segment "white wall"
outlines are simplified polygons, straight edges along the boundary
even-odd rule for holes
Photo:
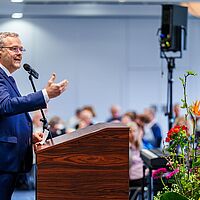
[[[65,119],[71,116],[76,108],[83,105],[88,104],[94,105],[97,113],[96,121],[103,121],[109,116],[108,109],[113,102],[121,105],[124,112],[130,109],[140,112],[146,107],[153,104],[158,105],[159,111],[158,116],[164,130],[166,129],[167,119],[161,111],[162,106],[166,104],[167,86],[167,65],[166,61],[160,58],[158,37],[156,34],[161,22],[159,17],[146,17],[116,18],[68,18],[46,19],[26,19],[20,20],[0,19],[0,31],[14,31],[19,33],[27,51],[24,55],[23,63],[28,63],[40,73],[40,79],[35,81],[37,89],[42,89],[53,71],[57,73],[57,82],[65,78],[70,82],[68,90],[60,97],[51,101],[49,105],[49,116],[58,115]],[[188,24],[188,50],[183,52],[183,58],[176,61],[176,67],[174,71],[174,102],[180,101],[182,94],[182,88],[178,77],[183,75],[186,69],[192,69],[199,73],[200,57],[200,19],[190,18]],[[22,94],[26,94],[32,91],[26,72],[21,68],[15,75]],[[188,95],[194,100],[200,97],[200,75],[189,82],[190,91]],[[161,74],[162,70],[164,73],[163,77]]]

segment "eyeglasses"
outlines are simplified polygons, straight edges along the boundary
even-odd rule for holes
[[[26,51],[27,50],[22,47],[12,46],[14,47],[0,47],[1,48],[6,48],[15,53],[22,52],[22,53]]]

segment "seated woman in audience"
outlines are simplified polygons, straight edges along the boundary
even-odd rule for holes
[[[121,123],[125,125],[126,125],[131,122],[133,122],[136,118],[136,113],[131,112],[127,112],[123,114],[121,118]]]
[[[129,186],[132,187],[138,187],[142,186],[143,170],[143,161],[140,156],[140,147],[142,139],[143,133],[138,127],[138,125],[134,122],[132,122],[127,125],[130,127],[129,138]],[[132,196],[132,192],[134,192],[135,191],[131,190],[130,198]]]
[[[93,119],[96,115],[94,111],[93,107],[89,106],[84,106],[86,107],[83,107],[80,113],[80,119],[79,123],[75,126],[75,129],[85,128],[86,127],[94,124]]]

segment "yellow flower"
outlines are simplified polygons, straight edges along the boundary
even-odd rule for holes
[[[200,116],[200,101],[195,101],[193,105],[192,106],[192,111],[195,115]]]

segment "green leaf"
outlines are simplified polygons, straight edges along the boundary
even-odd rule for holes
[[[187,106],[187,105],[184,101],[183,104],[181,107],[182,108],[186,108]]]
[[[168,192],[164,193],[161,197],[160,200],[187,200],[189,199],[175,192]]]
[[[192,167],[196,167],[200,166],[200,160],[196,160],[198,161],[194,162]]]
[[[184,86],[185,82],[183,78],[179,77],[179,78]]]
[[[193,71],[187,70],[189,71],[186,71],[188,75],[191,75],[196,76],[198,74]]]

